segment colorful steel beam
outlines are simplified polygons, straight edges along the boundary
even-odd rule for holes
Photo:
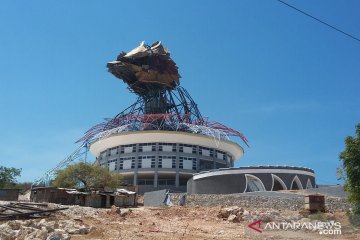
[[[212,122],[205,119],[197,119],[191,118],[191,114],[176,114],[173,113],[169,114],[130,114],[113,118],[96,125],[85,132],[84,136],[76,142],[93,142],[102,139],[115,133],[136,131],[157,130],[179,131],[195,133],[206,135],[219,139],[224,139],[228,140],[230,136],[235,136],[241,138],[244,143],[249,146],[248,140],[246,138],[242,133],[217,122]]]

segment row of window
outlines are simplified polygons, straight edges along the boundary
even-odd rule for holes
[[[117,164],[117,159],[112,160],[108,161],[107,165],[111,171],[115,170],[134,169],[135,167],[135,157],[123,157],[119,159],[119,164]],[[196,158],[190,157],[179,157],[179,169],[188,169],[197,170],[197,162]],[[176,168],[176,156],[159,156],[158,167],[161,168]],[[139,156],[137,167],[140,168],[155,168],[155,156]],[[213,162],[205,160],[200,160],[200,170],[205,168],[209,169],[213,169]],[[226,167],[226,163],[222,165],[217,167]]]
[[[156,151],[156,143],[141,143],[143,144],[139,144],[139,152],[152,152]],[[179,152],[196,154],[197,150],[195,145],[179,144]],[[159,151],[166,152],[176,152],[176,144],[170,143],[163,143],[159,145]],[[119,147],[121,155],[122,154],[127,153],[131,153],[136,152],[136,147],[135,143],[130,145],[123,145]],[[205,156],[213,157],[214,155],[214,150],[210,148],[203,147],[199,147],[199,154]],[[225,160],[226,161],[227,154],[223,151],[215,150],[216,156],[216,158]],[[109,150],[108,156],[113,156],[118,154],[118,149],[119,148],[115,147],[110,149]],[[102,159],[106,157],[107,151],[105,151],[100,154],[100,159]]]
[[[175,179],[158,179],[158,186],[175,186]],[[154,185],[154,179],[138,179],[137,185]],[[179,183],[180,186],[185,186],[187,182],[187,180],[180,180]]]

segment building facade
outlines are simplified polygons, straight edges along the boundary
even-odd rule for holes
[[[236,143],[226,140],[215,139],[209,136],[185,132],[181,132],[157,130],[153,131],[124,132],[111,135],[91,144],[90,151],[96,156],[96,160],[99,165],[106,167],[111,171],[121,173],[125,183],[139,186],[139,193],[143,193],[149,191],[163,189],[170,189],[174,191],[186,192],[187,181],[196,173],[207,170],[232,167],[234,166],[234,161],[240,158],[243,154],[243,149]]]
[[[214,170],[201,172],[194,175],[188,182],[187,191],[191,194],[221,194],[240,193],[262,191],[296,190],[307,189],[316,187],[314,170],[305,167],[287,166],[252,166]]]

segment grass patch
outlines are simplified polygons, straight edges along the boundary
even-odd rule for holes
[[[311,220],[316,221],[314,220],[321,221],[326,221],[328,220],[326,214],[320,211],[317,212],[312,214],[311,214],[308,216]]]

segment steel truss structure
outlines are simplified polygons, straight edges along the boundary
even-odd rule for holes
[[[149,91],[146,95],[138,97],[135,103],[118,114],[113,118],[107,119],[103,122],[89,129],[82,138],[76,142],[86,142],[90,143],[104,138],[114,133],[137,131],[156,130],[179,131],[201,134],[213,137],[217,144],[222,139],[229,140],[230,135],[240,137],[247,146],[249,146],[248,142],[243,134],[218,122],[212,122],[203,117],[198,109],[197,105],[188,92],[179,85],[174,90],[167,90]]]
[[[188,132],[210,136],[216,140],[217,145],[221,139],[229,140],[230,135],[240,137],[247,146],[249,145],[247,140],[243,134],[218,122],[211,122],[204,119],[198,120],[200,119],[192,119],[190,114],[129,114],[121,117],[121,115],[107,121],[94,126],[85,133],[84,137],[77,141],[80,142],[87,142],[89,143],[97,141],[116,133],[138,131],[155,130],[178,131]]]
[[[91,143],[109,136],[116,133],[136,131],[158,130],[171,131],[179,131],[205,135],[214,138],[217,147],[221,140],[229,140],[230,135],[240,137],[245,144],[249,147],[249,143],[243,134],[218,122],[212,122],[202,116],[195,102],[187,91],[179,85],[179,80],[180,76],[175,62],[170,58],[170,54],[168,50],[162,46],[161,42],[157,42],[150,46],[146,45],[143,41],[138,47],[128,53],[121,53],[116,61],[107,63],[108,70],[116,77],[121,79],[128,85],[128,89],[137,95],[136,102],[115,116],[89,129],[79,141],[82,145],[69,156],[62,161],[54,168],[48,171],[40,178],[34,181],[34,186],[43,183],[47,184],[57,171],[65,167],[71,163],[85,158]]]
[[[43,176],[35,180],[34,181],[32,185],[35,186],[48,186],[50,182],[54,177],[57,171],[62,169],[74,162],[82,161],[86,161],[88,150],[89,152],[89,148],[88,143],[84,142],[70,155],[64,159],[59,163],[57,165],[55,168],[49,170],[43,174]]]

